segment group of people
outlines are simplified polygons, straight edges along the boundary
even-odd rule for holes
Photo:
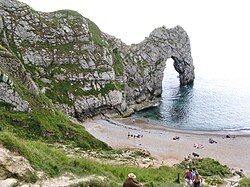
[[[128,133],[128,139],[129,137],[136,138],[142,138],[143,136],[144,135],[136,134],[131,134],[129,131]]]
[[[201,187],[203,180],[202,176],[199,174],[197,169],[196,168],[190,169],[188,168],[185,173],[185,187]]]
[[[185,173],[185,187],[201,187],[203,180],[202,176],[199,174],[197,169],[196,168],[190,169],[188,168]],[[127,178],[126,179],[123,184],[123,187],[139,187],[144,186],[144,184],[139,182],[134,179],[136,179],[136,175],[133,173],[129,173]]]
[[[203,158],[199,156],[201,155],[197,154],[199,153],[193,152],[191,156],[191,154],[185,156],[184,159],[185,161],[192,162],[192,159],[195,158],[200,158],[198,157]]]
[[[216,141],[212,138],[210,136],[209,140],[209,144],[210,142],[211,144],[216,143],[217,145],[217,141]]]
[[[172,138],[174,139],[172,140],[180,140],[180,137],[176,136]]]

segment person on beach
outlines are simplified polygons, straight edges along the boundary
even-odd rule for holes
[[[185,173],[185,187],[191,187],[192,185],[192,170],[191,169],[187,169]]]
[[[124,180],[123,187],[139,187],[143,186],[143,184],[137,181],[135,181],[136,175],[132,173],[130,173],[129,172],[128,177],[125,181]]]
[[[202,176],[200,175],[199,174],[197,170],[193,179],[193,183],[194,187],[201,187],[203,180]]]

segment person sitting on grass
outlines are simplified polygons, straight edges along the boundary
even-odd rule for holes
[[[130,173],[129,172],[128,177],[125,181],[124,180],[123,187],[139,187],[143,186],[143,184],[136,181],[135,182],[136,175],[132,173]]]

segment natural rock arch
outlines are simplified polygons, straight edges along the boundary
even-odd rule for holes
[[[163,75],[166,64],[167,59],[172,58],[174,61],[174,68],[179,74],[180,85],[183,86],[189,84],[193,82],[195,77],[194,72],[193,60],[191,55],[191,51],[189,38],[186,32],[182,27],[178,26],[172,29],[167,29],[163,26],[154,30],[144,41],[136,45],[131,45],[129,59],[133,58],[131,64],[129,64],[130,60],[125,61],[130,65],[126,65],[125,69],[126,75],[126,80],[128,80],[128,84],[126,91],[126,100],[128,105],[134,110],[138,110],[149,107],[153,105],[158,102],[162,92],[162,85]]]

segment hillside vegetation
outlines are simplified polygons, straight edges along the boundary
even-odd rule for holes
[[[72,121],[72,116],[80,120],[84,120],[90,117],[111,112],[121,115],[133,112],[133,108],[129,111],[125,111],[126,107],[139,105],[139,109],[155,104],[161,94],[161,85],[155,85],[162,79],[161,75],[165,66],[166,57],[174,55],[181,59],[180,53],[184,55],[188,78],[183,78],[183,84],[193,83],[194,75],[188,37],[185,31],[180,27],[168,30],[163,27],[156,29],[152,35],[155,40],[151,46],[151,38],[139,44],[147,47],[141,46],[130,48],[113,37],[105,34],[90,20],[73,11],[63,10],[50,13],[37,12],[26,5],[15,0],[0,1],[0,120],[0,148],[4,147],[16,155],[21,156],[28,160],[31,166],[35,171],[19,177],[16,172],[6,172],[5,176],[0,175],[0,179],[17,178],[19,183],[35,183],[50,178],[54,178],[65,175],[71,175],[82,178],[90,176],[95,176],[89,180],[71,185],[72,186],[114,187],[121,186],[128,173],[132,172],[136,174],[139,181],[150,187],[183,186],[183,177],[187,163],[182,163],[175,167],[162,166],[158,168],[152,167],[143,168],[133,165],[133,160],[144,155],[140,151],[131,153],[128,157],[124,157],[124,163],[116,162],[116,156],[121,156],[127,150],[114,150],[105,143],[97,139],[87,132],[81,124]],[[207,181],[214,176],[218,176],[219,180],[210,180],[212,184],[223,183],[223,177],[230,175],[230,169],[211,159],[204,159],[195,164],[202,172]],[[185,38],[183,45],[176,45],[175,49],[170,48],[167,40],[164,44],[168,50],[155,59],[156,63],[152,59],[155,55],[154,47],[158,47],[160,52],[161,45],[155,46],[156,42],[161,44],[165,39],[154,37],[163,33],[171,36],[168,40],[176,42],[179,37]],[[102,154],[106,159],[97,159],[93,153]],[[0,172],[7,167],[0,163]],[[249,180],[244,180],[242,184],[248,184]],[[178,46],[188,46],[185,48],[178,48]],[[140,47],[147,51],[139,51]],[[124,165],[128,161],[132,162],[128,165]],[[113,164],[107,161],[114,160]],[[175,63],[180,63],[177,59]]]
[[[133,166],[126,166],[122,164],[117,164],[113,165],[108,163],[96,161],[90,157],[84,158],[79,156],[71,157],[67,156],[62,150],[55,146],[58,144],[69,146],[72,150],[77,149],[82,152],[87,151],[104,151],[107,155],[111,155],[113,150],[106,144],[96,139],[84,130],[83,126],[74,123],[65,115],[57,110],[46,96],[40,92],[36,94],[32,92],[19,82],[13,77],[9,75],[9,79],[13,80],[15,90],[30,103],[30,111],[26,112],[17,112],[12,110],[12,106],[2,102],[0,106],[0,143],[9,150],[18,154],[24,157],[30,162],[32,167],[37,171],[43,171],[46,177],[56,177],[68,173],[72,173],[77,176],[82,177],[90,175],[101,176],[105,177],[103,182],[98,179],[85,182],[77,185],[85,186],[89,185],[98,186],[107,186],[112,187],[121,186],[128,173],[132,171],[138,175],[138,180],[145,183],[145,186],[180,186],[177,181],[178,177],[178,172],[182,177],[186,168],[185,164],[172,168],[165,166],[157,168],[141,168]],[[228,168],[214,161],[202,162],[206,165],[199,168],[206,167],[206,173],[201,173],[205,176],[219,175],[223,178],[230,173]],[[40,179],[36,172],[21,178],[18,179],[22,181],[33,183]],[[218,180],[212,183],[222,183],[222,180]],[[220,173],[211,173],[214,171],[222,172]],[[8,177],[15,177],[15,173]],[[218,170],[221,166],[222,170]],[[134,157],[139,156],[134,154]]]
[[[80,184],[83,186],[92,183],[98,186],[116,186],[121,185],[128,173],[132,171],[138,174],[138,179],[152,186],[160,184],[172,183],[176,183],[177,173],[181,171],[175,168],[163,167],[155,169],[151,168],[145,169],[131,166],[127,167],[123,165],[114,165],[101,163],[89,158],[76,157],[72,158],[68,157],[62,150],[58,149],[55,145],[59,144],[69,146],[72,150],[76,148],[82,151],[103,151],[107,154],[113,150],[106,144],[96,139],[83,129],[84,127],[74,123],[66,116],[55,108],[49,99],[41,92],[37,94],[32,92],[24,85],[18,81],[12,76],[2,69],[1,74],[7,75],[9,79],[13,82],[13,89],[27,101],[28,101],[30,110],[25,112],[18,112],[13,110],[13,106],[3,101],[0,102],[0,142],[5,148],[26,158],[30,163],[33,168],[37,171],[43,171],[46,177],[56,177],[68,173],[72,173],[78,176],[85,176],[90,175],[103,176],[106,182],[95,180]],[[33,183],[40,179],[35,172],[18,179],[22,181]],[[8,51],[10,57],[15,58],[15,55]],[[16,178],[14,173],[7,176]],[[7,50],[1,46],[2,50]],[[1,82],[4,82],[2,77]]]

